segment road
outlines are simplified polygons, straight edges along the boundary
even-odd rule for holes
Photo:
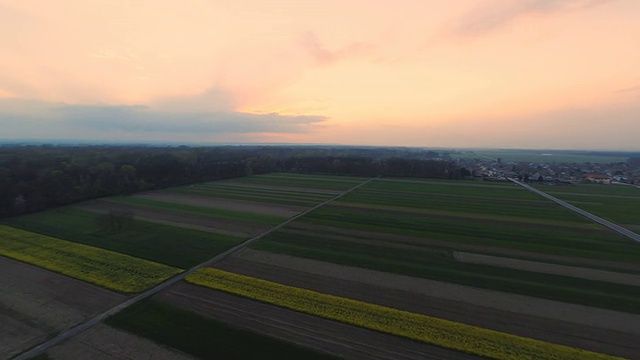
[[[524,183],[512,178],[507,179],[521,186],[558,204],[583,216],[591,220],[617,232],[628,237],[637,242],[640,243],[640,235],[616,224],[592,214],[586,211],[572,205],[564,201],[554,197],[544,192],[534,188]]]
[[[165,281],[148,290],[133,297],[118,305],[61,332],[56,336],[20,354],[13,358],[15,360],[26,360],[43,353],[52,347],[81,333],[89,329],[98,324],[103,320],[145,299],[150,297],[183,280],[189,275],[202,268],[211,266],[265,236],[285,226],[291,222],[317,209],[342,197],[376,179],[377,178],[371,178],[341,193],[330,199],[304,211],[269,229],[196,266]]]

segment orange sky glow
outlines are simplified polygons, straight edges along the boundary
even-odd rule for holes
[[[408,146],[462,148],[466,147],[640,150],[640,0],[457,0],[453,2],[430,0],[243,0],[227,1],[205,0],[94,0],[20,1],[0,0],[0,139],[54,139],[245,143],[249,142]]]

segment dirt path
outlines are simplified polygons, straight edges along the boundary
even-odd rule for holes
[[[216,266],[221,269],[285,284],[400,309],[550,342],[626,357],[640,353],[640,345],[637,341],[640,325],[637,321],[640,316],[521,296],[416,278],[348,267],[277,255],[273,259],[258,253],[246,249]]]
[[[540,273],[558,275],[620,284],[636,286],[640,286],[640,275],[618,273],[614,272],[570,266],[552,264],[541,262],[531,261],[486,255],[455,251],[454,256],[457,261],[466,263],[486,265],[494,266]]]
[[[243,328],[323,352],[335,354],[348,359],[377,360],[388,359],[400,360],[445,359],[479,359],[474,356],[436,347],[410,340],[304,314],[252,300],[205,288],[184,283],[181,283],[158,295],[158,298],[171,304],[186,308],[214,319],[232,324],[237,327]]]

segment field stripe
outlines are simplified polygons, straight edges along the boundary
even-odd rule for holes
[[[144,290],[182,271],[176,268],[123,254],[103,249],[75,243],[11,227],[0,225],[0,254],[15,259],[110,289],[127,293],[132,293]]]
[[[416,340],[443,347],[496,359],[594,359],[611,360],[620,358],[504,333],[419,314],[317,292],[232,273],[212,268],[204,268],[186,277],[187,281],[191,283],[273,304],[278,306],[305,313]]]

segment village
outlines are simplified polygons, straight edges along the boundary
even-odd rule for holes
[[[527,182],[538,182],[550,184],[558,184],[593,183],[611,185],[623,185],[640,187],[640,162],[636,158],[626,162],[610,163],[557,163],[512,161],[506,162],[498,158],[494,160],[482,159],[461,159],[457,161],[471,172],[471,176],[478,179],[501,181],[508,181],[508,178],[515,178]]]

